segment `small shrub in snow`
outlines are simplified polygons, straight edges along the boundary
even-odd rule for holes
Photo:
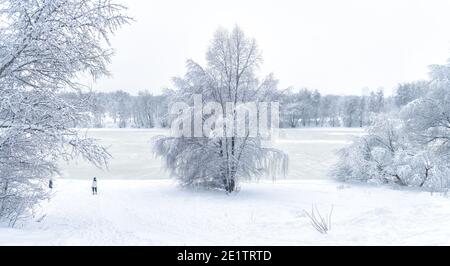
[[[313,205],[311,211],[312,212],[309,212],[305,210],[304,212],[306,215],[310,220],[311,224],[319,233],[324,234],[328,234],[332,227],[332,217],[334,209],[333,205],[330,212],[327,216],[322,215],[318,209],[317,206]]]

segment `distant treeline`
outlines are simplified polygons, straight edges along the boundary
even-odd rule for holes
[[[370,125],[377,114],[395,110],[422,96],[423,81],[399,85],[394,96],[386,97],[382,90],[373,91],[362,96],[349,96],[323,95],[317,90],[302,89],[298,90],[288,89],[272,96],[273,101],[279,102],[281,110],[281,127],[286,128],[317,127],[364,127]],[[161,95],[154,95],[147,91],[139,92],[136,96],[124,91],[119,91],[107,93],[101,92],[96,92],[80,94],[68,93],[64,95],[68,100],[78,100],[82,98],[87,102],[86,107],[87,120],[76,127],[109,128],[165,128],[170,127],[170,119],[168,112],[173,94],[172,90],[165,90]]]

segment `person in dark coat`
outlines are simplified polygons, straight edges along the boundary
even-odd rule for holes
[[[98,187],[97,178],[94,177],[92,185],[92,189],[93,195],[97,195],[98,193]]]

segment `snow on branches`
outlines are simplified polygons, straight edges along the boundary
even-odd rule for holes
[[[57,160],[61,159],[68,160],[80,155],[100,168],[105,166],[109,155],[105,149],[73,128],[78,123],[86,118],[82,112],[87,103],[82,101],[70,103],[61,97],[61,92],[70,91],[80,92],[85,88],[75,81],[79,74],[85,72],[96,78],[108,74],[106,67],[113,53],[108,44],[110,35],[130,19],[123,14],[126,8],[109,0],[0,0],[0,193],[0,219],[12,223],[21,217],[29,214],[35,204],[48,196],[43,184],[53,175],[58,173]]]
[[[260,81],[255,75],[255,71],[259,68],[261,61],[261,55],[255,41],[245,36],[240,28],[235,27],[232,32],[220,28],[214,36],[207,54],[207,64],[205,68],[192,61],[188,61],[187,67],[188,71],[184,78],[175,78],[175,84],[178,89],[173,100],[174,104],[181,102],[191,105],[196,101],[197,95],[206,106],[212,103],[218,107],[214,113],[202,112],[205,110],[187,110],[185,114],[189,120],[192,116],[201,118],[194,120],[214,124],[214,129],[210,135],[204,136],[201,127],[197,136],[187,135],[172,137],[158,137],[155,141],[154,149],[156,154],[164,158],[168,169],[185,186],[196,186],[224,190],[230,193],[236,191],[240,180],[253,178],[266,174],[275,176],[287,172],[288,158],[284,152],[263,145],[263,138],[257,134],[239,134],[236,125],[248,121],[239,117],[238,106],[250,103],[258,104],[271,99],[276,93],[277,81],[270,75]],[[261,117],[262,110],[258,110],[254,113]],[[191,126],[184,125],[184,129],[190,130]],[[227,134],[221,134],[217,132],[227,132]]]
[[[450,144],[450,68],[433,66],[430,81],[421,83],[420,91],[427,91],[424,95],[402,107],[399,113],[392,113],[379,116],[375,123],[367,129],[367,135],[355,140],[353,145],[340,151],[340,159],[333,171],[333,175],[339,179],[346,181],[357,180],[369,182],[375,181],[388,182],[393,182],[403,186],[411,186],[435,190],[445,190],[450,188],[450,162],[449,158]]]

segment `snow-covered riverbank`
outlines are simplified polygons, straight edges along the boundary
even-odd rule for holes
[[[290,169],[286,180],[280,180],[276,183],[268,182],[243,184],[239,194],[229,196],[217,192],[196,192],[181,190],[162,169],[161,161],[152,156],[149,141],[153,136],[167,132],[155,130],[94,130],[89,132],[109,147],[113,157],[108,172],[99,171],[85,163],[62,165],[65,177],[55,181],[55,194],[52,200],[43,204],[40,213],[33,219],[14,229],[0,227],[0,245],[360,245],[404,245],[419,245],[450,244],[450,199],[440,195],[423,192],[393,190],[392,188],[341,184],[330,180],[327,173],[336,159],[335,151],[363,131],[356,129],[306,129],[306,130],[283,130],[281,141],[276,145],[290,154]],[[332,230],[328,235],[320,235],[311,225],[303,210],[310,210],[315,203],[324,216],[334,207]],[[99,194],[96,198],[90,194],[91,179],[94,175],[99,178]]]

